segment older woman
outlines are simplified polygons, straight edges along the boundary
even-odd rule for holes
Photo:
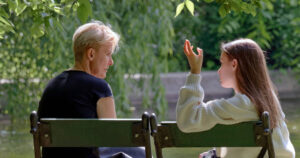
[[[75,32],[73,36],[73,48],[75,59],[74,67],[61,73],[50,81],[44,91],[39,105],[38,112],[39,118],[47,117],[62,118],[115,118],[116,116],[114,100],[109,84],[104,80],[109,67],[113,65],[112,55],[118,44],[119,39],[119,35],[113,31],[109,27],[98,21],[94,21],[80,26]],[[43,148],[42,154],[44,158],[52,157],[89,158],[99,157],[98,150],[97,148]]]

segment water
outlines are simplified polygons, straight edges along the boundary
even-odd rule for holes
[[[16,123],[13,125],[6,123],[0,122],[0,158],[32,158],[34,157],[32,136],[29,133],[29,123]],[[300,99],[291,99],[287,100],[280,100],[287,119],[288,120],[287,124],[290,132],[290,137],[294,146],[296,151],[296,155],[300,155]],[[208,149],[190,148],[172,148],[170,149],[164,149],[164,156],[167,157],[177,158],[182,157],[198,157],[199,153]]]
[[[32,137],[29,133],[29,123],[17,123],[13,125],[8,124],[4,123],[6,124],[0,124],[0,158],[32,158],[34,157],[33,148],[33,141]]]

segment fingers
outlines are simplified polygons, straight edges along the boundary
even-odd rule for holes
[[[189,40],[185,40],[184,47],[184,53],[188,56],[196,53],[193,52],[193,45],[192,47]],[[203,55],[203,50],[198,47],[197,48],[198,56],[201,55]]]
[[[189,52],[189,53],[193,53],[193,49],[192,51],[193,47],[194,46],[191,46],[189,41],[187,41],[188,43],[187,47]]]
[[[184,53],[188,56],[192,54],[193,53],[192,48],[193,50],[193,46],[190,46],[190,42],[187,40],[186,39],[184,46]]]
[[[198,56],[199,55],[203,55],[203,50],[197,47]]]
[[[187,44],[187,39],[184,44],[184,52],[188,57],[189,53],[187,48],[188,42]]]

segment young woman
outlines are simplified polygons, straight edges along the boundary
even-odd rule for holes
[[[188,40],[185,41],[184,48],[184,52],[187,57],[191,69],[186,81],[185,85],[181,88],[176,110],[177,114],[176,118],[178,126],[183,132],[194,132],[207,130],[213,127],[217,124],[233,124],[246,121],[259,120],[263,111],[268,111],[270,115],[270,124],[273,131],[272,137],[273,141],[276,158],[295,158],[295,151],[289,137],[289,133],[285,121],[285,116],[281,108],[280,104],[276,95],[274,87],[269,77],[264,54],[262,50],[257,43],[249,39],[240,39],[221,45],[221,51],[222,51],[220,60],[221,66],[218,72],[222,87],[227,88],[233,88],[235,92],[234,97],[227,99],[218,99],[203,103],[204,92],[200,84],[201,78],[201,70],[203,58],[203,49],[197,48],[198,55],[193,52],[193,47]],[[218,156],[232,158],[236,157],[251,158],[257,157],[260,150],[259,148],[222,148]],[[207,153],[202,153],[200,157],[204,156]]]

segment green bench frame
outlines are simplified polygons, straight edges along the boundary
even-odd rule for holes
[[[34,110],[30,115],[31,127],[31,133],[33,134],[34,146],[35,158],[41,158],[41,152],[40,147],[138,147],[142,146],[146,148],[145,149],[146,158],[152,158],[151,150],[150,137],[149,118],[149,114],[145,112],[142,116],[142,119],[68,119],[42,118],[39,122],[37,114]]]
[[[152,137],[153,135],[156,154],[157,158],[163,158],[162,151],[163,148],[174,147],[262,147],[262,149],[258,155],[258,158],[263,158],[267,150],[270,158],[275,158],[275,154],[272,141],[268,111],[263,113],[260,121],[243,122],[238,124],[226,125],[217,125],[211,129],[206,131],[190,133],[184,133],[179,130],[175,121],[165,121],[158,124],[154,113],[150,116],[146,112],[142,115],[142,119],[66,119],[42,118],[39,122],[36,112],[34,111],[30,114],[31,128],[31,133],[33,134],[35,158],[41,158],[41,154],[40,147],[136,147],[141,146],[145,147],[146,158],[151,158],[150,127]]]
[[[270,158],[275,158],[275,154],[272,141],[271,135],[271,131],[269,127],[269,116],[268,112],[264,112],[262,116],[262,121],[258,121],[244,122],[238,124],[226,125],[217,125],[211,129],[206,131],[190,133],[185,133],[179,130],[175,121],[166,121],[159,124],[157,122],[155,114],[151,114],[150,118],[151,134],[154,138],[155,149],[157,158],[163,158],[162,149],[170,147],[262,147],[262,150],[258,154],[258,158],[263,158],[267,150]]]

